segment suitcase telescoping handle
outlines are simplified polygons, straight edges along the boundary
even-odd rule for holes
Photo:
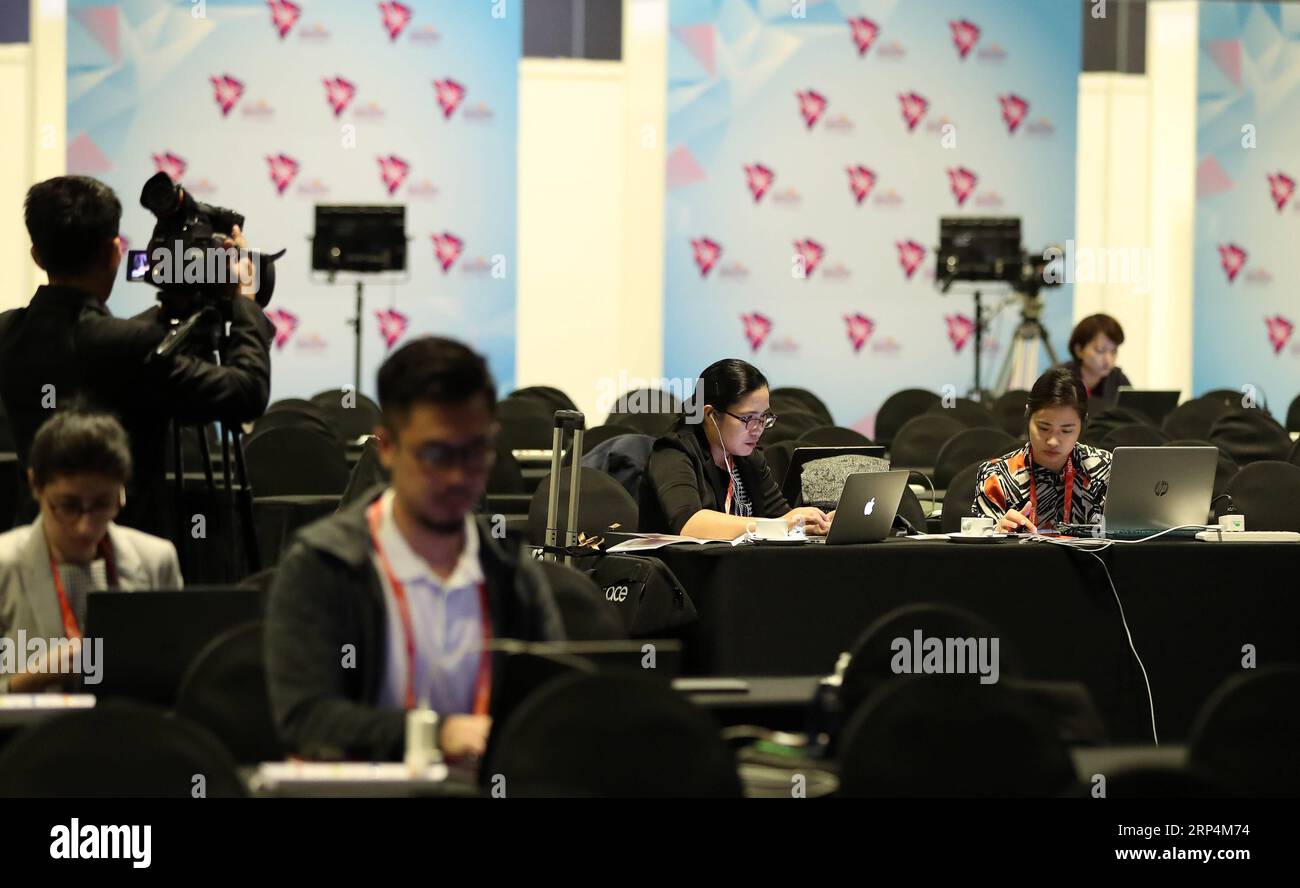
[[[551,467],[551,480],[548,498],[546,533],[546,546],[551,547],[558,546],[558,529],[556,524],[564,438],[566,430],[572,430],[573,434],[570,487],[565,539],[565,548],[574,546],[577,541],[576,520],[578,505],[580,472],[579,467],[586,418],[581,412],[568,410],[555,411]],[[572,557],[566,554],[564,563],[571,565]],[[552,559],[557,560],[552,552]]]

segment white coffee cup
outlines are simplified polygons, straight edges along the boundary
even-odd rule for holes
[[[993,532],[995,525],[994,519],[986,517],[963,517],[961,520],[961,535],[966,536],[986,536]]]
[[[788,527],[787,521],[783,518],[756,518],[747,525],[746,530],[750,537],[761,539],[785,539],[793,535]],[[798,532],[802,534],[802,527]]]

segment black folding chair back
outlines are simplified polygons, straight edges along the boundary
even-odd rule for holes
[[[935,468],[940,451],[947,442],[969,428],[956,419],[943,415],[927,413],[907,420],[894,438],[889,454],[892,468]]]
[[[782,387],[771,390],[770,401],[772,410],[779,414],[787,409],[810,413],[822,420],[824,425],[833,426],[834,421],[830,412],[825,403],[809,390],[796,387]]]
[[[927,413],[948,416],[956,419],[969,428],[998,428],[999,424],[996,416],[983,404],[967,398],[955,398],[949,404],[942,400],[928,408]]]
[[[1295,797],[1300,795],[1300,769],[1296,765],[1296,750],[1300,748],[1300,709],[1295,704],[1300,697],[1300,665],[1288,663],[1243,670],[1220,686],[1205,704],[1191,731],[1188,754],[1190,766],[1220,783],[1229,791],[1244,797]]]
[[[801,435],[798,441],[809,446],[859,446],[874,444],[871,440],[861,433],[849,428],[828,425],[817,427]]]
[[[1244,466],[1260,460],[1287,460],[1293,445],[1286,431],[1271,415],[1260,409],[1237,409],[1221,415],[1210,429],[1209,440],[1226,453],[1238,464]]]
[[[1027,434],[1027,423],[1024,413],[1025,407],[1029,394],[1028,390],[1019,389],[1006,392],[997,398],[992,407],[992,411],[997,419],[1000,428],[1019,439],[1024,439]]]
[[[878,442],[889,446],[904,424],[910,419],[924,413],[932,406],[941,400],[938,394],[924,389],[905,389],[888,396],[879,409],[876,415],[873,438]]]
[[[1120,446],[1161,446],[1170,440],[1168,434],[1152,425],[1135,423],[1116,427],[1107,433],[1101,441],[1099,446],[1104,450],[1111,451]]]
[[[533,401],[541,405],[551,414],[558,410],[577,410],[576,406],[566,393],[557,388],[548,386],[530,386],[521,389],[517,389],[509,395],[507,399],[520,399]]]
[[[245,443],[245,455],[248,478],[255,496],[313,495],[342,495],[348,483],[350,472],[341,443],[310,430],[296,427],[274,428],[254,435]]]
[[[331,425],[344,440],[353,441],[364,436],[374,434],[376,427],[383,425],[382,413],[377,403],[362,393],[339,389],[320,392],[313,396],[312,401],[324,414]]]
[[[1287,462],[1266,460],[1252,463],[1241,468],[1229,484],[1226,491],[1231,498],[1234,511],[1245,514],[1246,530],[1300,531],[1300,467]],[[1217,514],[1223,514],[1225,510],[1220,509]]]
[[[254,422],[252,433],[245,440],[246,444],[258,436],[274,430],[286,428],[302,429],[314,432],[342,445],[343,437],[320,410],[314,407],[310,410],[297,407],[285,407],[273,412],[268,412]],[[186,455],[187,467],[193,465]]]
[[[1016,449],[1020,444],[1014,437],[996,428],[968,428],[955,435],[942,446],[937,456],[933,478],[934,486],[939,489],[947,489],[956,473],[972,463],[999,457]]]
[[[1221,399],[1194,399],[1178,405],[1166,416],[1162,423],[1163,430],[1175,439],[1198,439],[1207,440],[1212,426],[1218,418],[1234,409],[1234,405],[1225,404]]]
[[[956,472],[949,481],[942,504],[941,529],[943,533],[956,533],[961,531],[961,518],[972,516],[974,503],[977,493],[976,484],[981,463],[977,461]]]
[[[819,418],[808,412],[791,411],[778,414],[778,419],[772,428],[766,430],[762,433],[761,442],[764,446],[784,441],[799,440],[807,433],[824,424]]]
[[[610,532],[631,533],[638,531],[638,505],[624,487],[610,475],[593,468],[580,467],[578,507],[576,530],[590,535]],[[547,509],[553,476],[549,474],[540,481],[530,503],[528,518],[528,541],[534,545],[545,545]],[[561,471],[558,502],[557,523],[562,525],[567,518],[572,468],[567,468]]]

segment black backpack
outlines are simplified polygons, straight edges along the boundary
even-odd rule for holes
[[[599,560],[590,574],[607,601],[619,611],[630,638],[650,638],[672,636],[679,630],[696,622],[698,616],[695,606],[679,580],[667,565],[659,559],[651,556],[605,555]]]

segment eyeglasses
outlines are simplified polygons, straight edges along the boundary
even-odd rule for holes
[[[49,500],[49,507],[55,518],[64,523],[75,523],[84,515],[88,515],[96,521],[110,519],[116,515],[120,507],[120,501],[116,498],[111,499],[105,498],[86,503],[76,498],[64,498],[57,500]]]
[[[759,414],[750,414],[743,416],[739,416],[727,411],[723,411],[727,415],[736,419],[742,423],[749,432],[759,431],[760,429],[769,429],[776,423],[778,416],[770,412]]]
[[[415,450],[414,455],[425,470],[447,469],[459,466],[468,471],[482,471],[494,462],[496,454],[495,440],[491,438],[482,438],[463,445],[454,445],[437,442],[427,444]]]

